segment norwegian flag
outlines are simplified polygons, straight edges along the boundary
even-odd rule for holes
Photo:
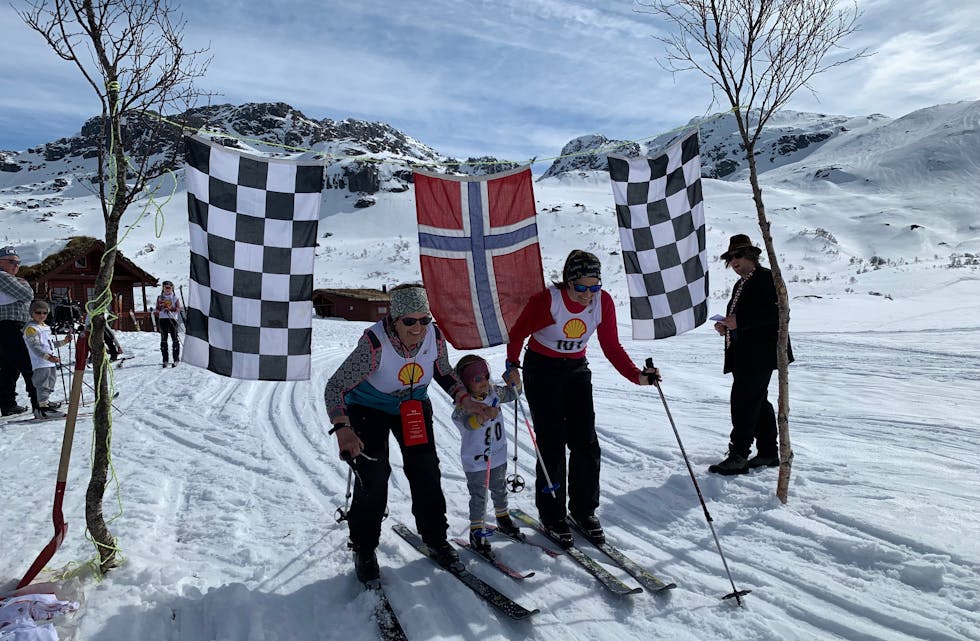
[[[417,171],[414,177],[419,235],[421,269],[432,312],[447,340],[457,349],[474,349],[508,343],[508,334],[530,297],[545,288],[542,268],[530,167],[492,175],[460,177]]]

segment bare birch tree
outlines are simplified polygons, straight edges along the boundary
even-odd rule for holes
[[[744,149],[758,221],[769,259],[778,297],[779,323],[777,350],[778,378],[778,412],[780,467],[776,494],[784,504],[787,500],[793,455],[789,431],[788,335],[790,312],[788,292],[777,259],[758,176],[755,147],[766,123],[800,88],[813,89],[808,84],[815,75],[867,55],[867,51],[847,52],[841,48],[841,42],[856,30],[860,13],[856,4],[843,4],[838,0],[658,0],[651,2],[637,0],[639,11],[653,14],[664,20],[673,31],[656,38],[666,45],[665,66],[672,71],[698,70],[711,81],[715,99],[724,98],[732,108]]]
[[[17,11],[22,20],[42,37],[59,57],[74,64],[93,90],[101,105],[102,141],[98,155],[98,167],[93,182],[97,183],[105,226],[105,247],[95,284],[96,300],[87,303],[91,325],[90,342],[96,385],[92,473],[86,495],[86,524],[98,550],[100,571],[104,573],[117,564],[116,542],[105,520],[102,507],[111,459],[111,404],[108,369],[103,336],[112,299],[111,288],[121,220],[128,207],[146,194],[148,188],[175,162],[180,132],[157,117],[169,111],[183,112],[201,95],[193,86],[194,79],[203,76],[210,59],[199,60],[206,50],[188,50],[183,43],[184,22],[167,0],[35,0]],[[153,142],[170,136],[175,144],[161,145]]]

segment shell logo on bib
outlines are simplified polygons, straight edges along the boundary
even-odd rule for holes
[[[424,374],[424,371],[422,367],[416,363],[407,363],[398,371],[398,380],[404,385],[409,386],[418,383],[422,378]]]
[[[563,332],[566,337],[570,339],[580,339],[586,332],[587,328],[585,322],[580,319],[577,318],[567,321],[563,328]]]

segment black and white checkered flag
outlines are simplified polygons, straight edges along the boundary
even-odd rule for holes
[[[696,131],[668,147],[663,154],[653,158],[631,158],[610,154],[608,159],[629,292],[634,339],[659,339],[686,332],[705,322],[707,318],[708,277],[698,135]]]
[[[230,149],[198,136],[185,137],[190,249],[190,281],[183,361],[229,377],[254,380],[309,380],[311,360],[313,265],[321,194],[324,183],[322,162],[279,159],[257,156]]]

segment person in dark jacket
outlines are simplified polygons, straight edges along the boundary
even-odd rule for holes
[[[715,323],[714,328],[725,340],[724,373],[731,373],[733,377],[730,399],[732,428],[727,458],[709,467],[709,472],[725,475],[743,474],[756,467],[775,467],[779,465],[777,429],[775,411],[767,396],[772,373],[777,367],[778,303],[772,272],[759,264],[761,249],[753,245],[748,235],[738,234],[731,237],[728,250],[720,256],[740,277],[734,286],[724,319]],[[753,440],[756,444],[757,455],[749,459]],[[794,360],[790,350],[789,361]]]

